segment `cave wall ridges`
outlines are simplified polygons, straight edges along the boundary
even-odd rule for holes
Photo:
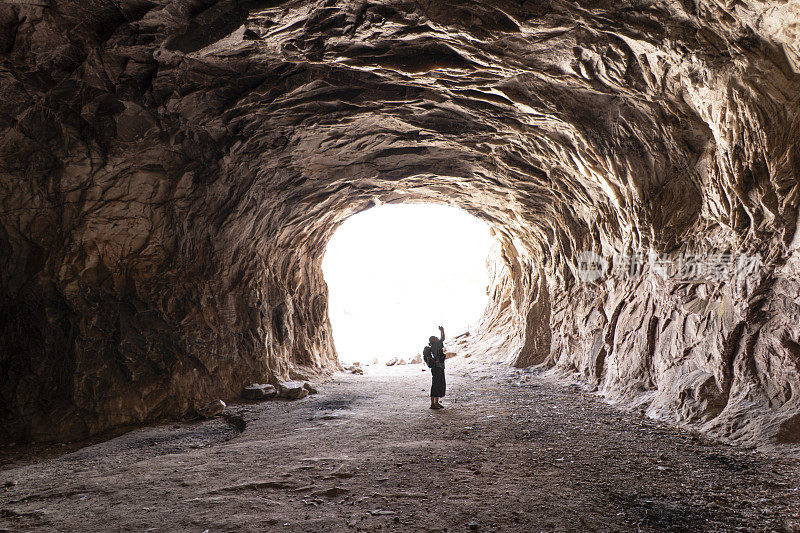
[[[795,266],[762,267],[758,272],[716,284],[666,281],[660,275],[645,271],[637,280],[617,284],[613,281],[563,294],[555,306],[552,325],[554,346],[547,364],[555,374],[575,377],[593,387],[609,399],[657,418],[695,427],[744,444],[756,445],[765,441],[798,443],[798,382],[798,304],[797,259],[790,260]]]
[[[0,5],[0,133],[0,390],[5,438],[77,438],[112,426],[180,414],[213,397],[232,397],[245,381],[272,380],[336,366],[320,263],[326,240],[346,217],[378,202],[433,201],[458,206],[492,223],[499,241],[493,263],[493,298],[479,329],[458,343],[477,357],[576,371],[609,396],[646,407],[654,416],[669,417],[741,439],[795,438],[798,343],[794,306],[800,126],[796,3],[740,2],[726,8],[711,2],[443,2],[396,2],[126,2],[72,1]],[[714,283],[702,289],[645,273],[642,279],[585,284],[575,279],[576,257],[587,249],[607,256],[627,251],[761,254],[765,273],[740,283]]]

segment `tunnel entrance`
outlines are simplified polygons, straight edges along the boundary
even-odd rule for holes
[[[408,359],[419,353],[430,335],[436,334],[438,325],[443,325],[449,337],[462,333],[481,318],[487,305],[487,259],[492,241],[488,225],[458,208],[432,204],[381,205],[349,218],[336,232],[328,243],[322,265],[329,292],[329,312],[336,349],[343,364],[384,362],[394,357]]]

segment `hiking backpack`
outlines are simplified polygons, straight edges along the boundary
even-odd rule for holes
[[[426,346],[423,350],[423,359],[426,364],[429,368],[433,368],[435,363],[430,346]]]

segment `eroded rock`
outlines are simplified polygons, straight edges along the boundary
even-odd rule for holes
[[[490,259],[490,304],[475,331],[448,344],[462,355],[579,375],[608,398],[743,443],[799,439],[800,269],[798,220],[800,19],[795,3],[476,2],[287,2],[277,6],[212,1],[197,10],[182,0],[166,3],[64,1],[56,9],[35,3],[0,4],[0,87],[0,387],[3,440],[78,439],[115,426],[183,415],[208,397],[236,398],[243,382],[287,380],[302,369],[337,369],[320,264],[326,241],[344,218],[382,202],[439,202],[462,208],[491,223],[497,243]],[[610,268],[631,267],[613,256],[650,253],[673,264],[688,256],[760,257],[760,269],[741,275],[689,280],[647,266],[632,275],[585,280],[579,269],[592,251]]]
[[[222,414],[225,410],[227,406],[223,400],[215,400],[204,405],[200,408],[198,410],[199,415],[203,418],[209,419]]]
[[[276,397],[278,393],[277,388],[270,384],[252,384],[245,387],[242,392],[242,397],[251,400],[264,400]]]
[[[307,396],[310,392],[304,385],[304,383],[300,381],[289,381],[285,382],[280,382],[278,386],[278,396],[281,398],[293,400],[301,399]]]
[[[352,374],[364,375],[363,374],[364,372],[362,367],[357,363],[344,368],[344,370]]]

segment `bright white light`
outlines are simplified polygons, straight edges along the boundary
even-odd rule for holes
[[[487,276],[486,261],[491,241],[488,225],[458,208],[428,204],[379,206],[351,217],[336,232],[328,243],[322,266],[329,291],[329,311],[336,348],[342,363],[384,361],[394,357],[409,358],[420,352],[431,335],[438,335],[438,325],[443,326],[449,339],[463,332],[482,315],[487,303]]]

